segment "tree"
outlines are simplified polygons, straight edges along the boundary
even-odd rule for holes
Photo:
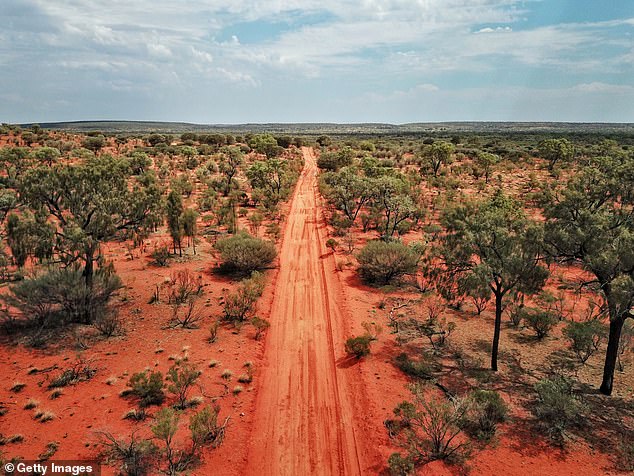
[[[283,149],[282,147],[278,146],[278,142],[272,135],[268,134],[257,134],[248,139],[248,145],[257,152],[265,155],[269,159],[274,158],[280,155]]]
[[[574,145],[564,137],[560,139],[548,139],[541,142],[538,147],[541,156],[549,162],[548,169],[552,171],[557,163],[570,160],[574,157],[575,151]]]
[[[471,287],[478,289],[488,286],[495,299],[495,322],[492,346],[491,365],[492,370],[497,371],[497,362],[504,297],[511,292],[520,291],[527,295],[536,293],[542,288],[548,275],[548,269],[542,264],[543,258],[542,247],[543,231],[540,225],[526,218],[519,204],[498,190],[492,198],[480,203],[471,203],[457,206],[447,211],[442,218],[442,222],[447,232],[441,239],[440,256],[444,267],[440,270],[456,281],[458,292],[463,294]]]
[[[609,396],[612,392],[615,366],[617,361],[619,343],[625,319],[633,317],[634,291],[634,159],[625,157],[600,157],[593,160],[560,189],[546,190],[544,204],[546,240],[552,258],[563,263],[577,263],[595,277],[584,285],[597,287],[604,301],[603,310],[609,317],[610,322],[603,376],[600,391]]]
[[[33,153],[34,158],[40,162],[50,166],[57,160],[58,160],[60,156],[60,152],[57,148],[49,147],[38,147]]]
[[[243,161],[243,155],[241,151],[238,147],[227,147],[222,150],[223,154],[219,164],[219,169],[225,178],[225,185],[223,189],[223,195],[227,196],[231,190],[233,183],[233,179],[238,172],[239,167]]]
[[[188,208],[184,210],[181,218],[184,236],[186,236],[190,239],[193,246],[194,255],[196,252],[196,246],[197,224],[198,213],[192,209]]]
[[[442,141],[436,141],[428,147],[424,149],[424,157],[427,161],[433,173],[434,177],[436,177],[442,166],[450,163],[452,154],[456,147],[450,143]]]
[[[481,152],[477,154],[475,161],[477,165],[482,171],[485,177],[485,183],[488,184],[490,176],[491,170],[495,164],[496,164],[500,161],[500,157],[497,155],[485,152]]]
[[[373,202],[375,206],[381,210],[385,218],[383,235],[384,239],[391,238],[404,221],[413,217],[418,210],[414,201],[410,196],[409,185],[406,179],[400,176],[383,176],[374,180],[372,184],[374,191]]]
[[[183,209],[183,205],[181,195],[173,189],[168,195],[166,203],[166,212],[168,227],[173,243],[174,254],[176,254],[176,249],[178,245],[179,254],[182,256],[182,239],[184,235],[183,220],[182,221]]]
[[[160,203],[160,192],[154,181],[130,180],[128,161],[104,155],[98,159],[91,159],[75,164],[66,164],[32,168],[21,177],[18,186],[19,198],[39,212],[47,213],[55,227],[54,252],[64,264],[83,262],[84,266],[83,272],[87,286],[91,289],[95,265],[101,261],[100,244],[112,239],[124,230],[138,231],[147,225],[148,220],[155,214]]]
[[[354,223],[359,213],[366,204],[368,204],[374,195],[374,185],[372,180],[360,175],[357,170],[350,167],[344,167],[338,173],[329,172],[322,175],[321,181],[322,195],[338,209],[342,211],[349,220]]]
[[[263,195],[270,197],[275,203],[284,196],[283,192],[288,189],[289,184],[287,168],[287,163],[279,159],[269,159],[265,161],[255,161],[246,173],[253,189],[258,189],[264,191]]]
[[[106,138],[102,135],[95,136],[90,136],[85,138],[82,142],[82,147],[96,153],[102,149],[106,143]]]

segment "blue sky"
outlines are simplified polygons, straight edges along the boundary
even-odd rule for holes
[[[184,0],[2,0],[0,19],[0,122],[33,122],[104,119],[156,120],[210,123],[281,122],[385,122],[396,123],[465,120],[611,122],[634,122],[634,0]]]

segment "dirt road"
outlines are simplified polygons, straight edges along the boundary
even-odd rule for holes
[[[293,199],[280,252],[280,268],[271,310],[271,326],[268,331],[265,354],[265,366],[260,374],[254,426],[249,453],[248,475],[354,475],[362,473],[358,445],[359,435],[355,435],[353,422],[352,399],[344,370],[336,367],[336,359],[343,357],[344,327],[340,305],[335,300],[338,279],[330,261],[326,261],[325,226],[320,211],[317,187],[317,168],[312,148],[303,148],[306,165],[298,182]]]

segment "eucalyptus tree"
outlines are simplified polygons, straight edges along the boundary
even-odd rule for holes
[[[632,308],[634,304],[634,158],[625,156],[615,157],[599,157],[594,159],[562,187],[546,190],[544,213],[546,217],[546,243],[552,256],[559,262],[579,264],[594,277],[583,284],[597,288],[604,300],[604,311],[609,317],[609,336],[600,391],[608,396],[612,393],[614,374],[622,331],[626,319],[633,317]]]
[[[146,226],[148,219],[155,215],[160,204],[160,190],[153,181],[146,182],[130,177],[129,161],[105,155],[97,159],[93,158],[74,164],[57,164],[50,167],[36,167],[28,170],[20,178],[17,187],[20,199],[34,210],[47,215],[55,230],[54,254],[62,263],[69,264],[79,262],[83,264],[83,275],[88,288],[92,288],[94,270],[101,258],[100,245],[112,239],[125,230],[138,230]]]
[[[446,211],[442,218],[446,233],[440,237],[441,243],[439,253],[442,265],[438,271],[453,280],[458,293],[471,295],[477,290],[479,297],[483,296],[482,290],[487,288],[495,301],[495,319],[491,358],[491,370],[498,371],[498,354],[504,297],[508,294],[517,291],[529,295],[538,292],[543,286],[548,276],[548,268],[544,265],[543,246],[543,227],[538,223],[527,218],[519,203],[498,190],[491,198],[480,202],[470,202],[452,207]]]

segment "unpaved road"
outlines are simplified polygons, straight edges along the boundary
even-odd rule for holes
[[[362,473],[358,445],[359,435],[355,435],[351,394],[344,369],[337,369],[336,360],[343,357],[344,325],[341,312],[333,291],[339,284],[331,263],[326,261],[325,226],[319,206],[316,163],[312,148],[303,148],[305,165],[295,191],[280,252],[280,266],[271,311],[271,326],[267,334],[263,370],[260,374],[253,429],[249,452],[247,475],[354,475]]]

